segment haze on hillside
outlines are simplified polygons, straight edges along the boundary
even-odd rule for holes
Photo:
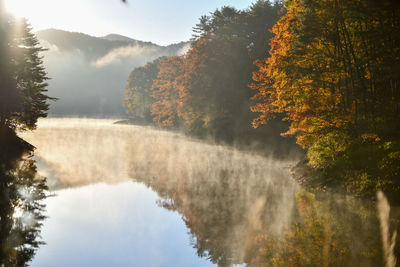
[[[121,105],[124,97],[124,89],[127,78],[131,70],[157,58],[161,56],[172,56],[184,53],[191,43],[183,42],[166,46],[162,46],[149,42],[145,42],[114,34],[110,34],[103,37],[95,37],[81,33],[69,32],[60,30],[50,29],[37,32],[36,35],[43,46],[49,50],[43,52],[44,62],[50,79],[48,89],[50,95],[60,99],[51,106],[49,115],[53,116],[122,117],[125,113]]]
[[[121,1],[74,0],[64,1],[40,0],[1,0],[14,16],[27,18],[43,47],[49,50],[42,53],[44,57],[44,64],[49,77],[49,95],[60,99],[50,106],[49,116],[108,117],[125,117],[125,111],[121,104],[124,97],[124,88],[130,72],[136,67],[142,66],[158,57],[179,55],[188,50],[193,27],[197,22],[200,16],[210,12],[219,7],[226,5],[234,5],[240,8],[246,8],[252,0],[206,0],[194,4],[184,0],[162,1],[155,0],[145,1],[129,0],[125,4]]]

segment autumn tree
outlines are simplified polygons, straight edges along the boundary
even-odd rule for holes
[[[183,72],[183,57],[179,56],[174,56],[160,62],[159,65],[160,70],[156,78],[153,82],[152,89],[152,97],[156,100],[152,105],[151,112],[153,116],[153,120],[161,127],[172,126],[177,126],[179,121],[178,115],[179,95],[179,90],[176,83],[176,77],[180,76]]]
[[[259,69],[253,75],[254,82],[250,86],[256,92],[252,99],[258,102],[251,109],[259,115],[253,122],[254,128],[264,124],[277,116],[282,116],[291,123],[289,130],[282,135],[295,135],[298,143],[306,150],[310,166],[317,170],[318,175],[312,178],[314,184],[340,185],[347,190],[360,195],[375,196],[376,189],[381,189],[393,200],[400,201],[398,196],[400,165],[400,92],[399,88],[400,50],[400,39],[399,2],[387,0],[378,2],[353,0],[349,1],[333,0],[325,1],[294,0],[286,2],[286,13],[271,30],[275,35],[271,42],[270,57],[256,63]]]
[[[247,60],[246,56],[246,51],[242,46],[238,46],[235,42],[229,41],[218,36],[209,41],[205,36],[194,43],[191,50],[185,55],[185,73],[176,81],[179,86],[180,100],[179,114],[184,120],[187,130],[192,133],[201,135],[207,133],[214,136],[226,138],[235,131],[234,126],[241,115],[240,112],[246,112],[246,83],[247,85],[246,73],[240,69],[244,66],[243,61]]]
[[[126,108],[126,111],[129,116],[134,118],[139,117],[147,121],[152,121],[151,108],[155,100],[152,96],[152,91],[151,90],[154,80],[156,79],[159,72],[159,65],[160,61],[165,60],[165,57],[162,57],[148,63],[144,66],[135,68],[129,75],[125,89],[125,98],[123,104]]]
[[[194,28],[194,33],[191,47],[185,55],[160,62],[158,76],[153,81],[152,96],[154,100],[152,107],[152,115],[159,126],[182,126],[186,133],[200,137],[211,136],[220,140],[230,142],[237,141],[241,142],[266,141],[277,144],[280,137],[279,132],[287,126],[278,119],[271,127],[255,130],[251,126],[249,122],[254,118],[254,114],[250,111],[252,90],[247,86],[251,81],[253,72],[257,68],[252,64],[255,60],[264,58],[268,50],[268,42],[272,34],[269,30],[284,12],[282,4],[278,2],[272,3],[265,0],[258,0],[246,10],[238,10],[232,7],[226,6],[200,18],[199,22]],[[130,89],[126,101],[134,107],[133,102],[144,103],[138,99],[145,99],[149,95],[136,97],[134,91]]]
[[[286,134],[296,135],[300,145],[309,150],[309,157],[314,166],[323,165],[334,159],[337,154],[344,151],[357,139],[373,138],[377,140],[391,138],[399,135],[399,91],[397,87],[399,77],[396,70],[400,67],[399,54],[399,31],[398,10],[393,1],[385,1],[376,5],[374,1],[304,1],[295,0],[286,2],[287,12],[273,28],[274,37],[271,42],[271,57],[256,63],[260,69],[253,76],[255,82],[250,86],[257,92],[253,98],[259,102],[251,109],[260,113],[257,119],[252,122],[255,127],[265,123],[272,117],[283,113],[291,123],[290,129]]]
[[[184,120],[189,132],[200,135],[208,134],[231,142],[235,137],[248,135],[249,126],[248,122],[252,116],[249,111],[250,103],[249,98],[251,93],[247,86],[251,78],[251,74],[254,69],[252,62],[258,58],[263,58],[266,51],[265,42],[268,38],[267,31],[275,22],[279,16],[278,12],[282,7],[278,2],[274,5],[267,1],[258,1],[247,10],[241,11],[231,7],[224,7],[215,11],[208,16],[201,17],[199,22],[194,29],[194,36],[191,50],[185,56],[185,73],[178,81],[181,99],[179,114]]]

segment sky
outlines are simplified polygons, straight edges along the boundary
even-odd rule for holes
[[[190,40],[192,32],[192,28],[197,23],[200,16],[210,13],[216,9],[227,5],[242,9],[246,8],[256,1],[254,0],[127,0],[127,4],[123,4],[121,0],[0,0],[5,2],[7,9],[16,16],[27,18],[35,31],[52,28],[85,33],[94,36],[104,36],[111,33],[121,34],[138,40],[149,41],[163,45]]]

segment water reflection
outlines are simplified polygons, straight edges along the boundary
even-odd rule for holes
[[[143,142],[137,134],[130,137],[127,143],[126,156],[131,177],[149,186],[158,193],[161,198],[159,205],[167,209],[177,211],[183,215],[183,219],[191,234],[194,246],[199,256],[206,257],[214,263],[223,266],[244,263],[247,256],[247,251],[251,245],[250,237],[260,226],[260,217],[264,219],[270,229],[277,233],[282,231],[282,227],[289,221],[295,194],[299,188],[289,177],[287,167],[289,162],[280,162],[255,155],[242,153],[228,147],[209,145],[179,138],[170,134],[166,134],[161,138],[155,134],[147,133],[152,142]]]
[[[100,183],[78,188],[58,190],[56,197],[49,198],[46,202],[49,217],[44,223],[42,235],[47,244],[40,249],[32,263],[32,267],[55,267],[88,266],[98,267],[123,266],[154,267],[161,266],[172,267],[201,266],[212,266],[205,260],[197,257],[193,248],[188,246],[189,240],[185,226],[177,213],[168,211],[155,205],[157,195],[143,185],[131,181],[118,184],[110,184]]]
[[[245,264],[251,266],[384,266],[379,224],[374,204],[344,196],[324,193],[314,194],[301,189],[291,180],[287,167],[289,162],[276,161],[250,154],[241,153],[225,147],[210,146],[194,142],[190,144],[172,137],[154,140],[151,145],[141,142],[135,135],[129,139],[125,157],[129,159],[129,173],[131,177],[149,186],[160,195],[159,205],[167,209],[179,212],[190,232],[193,240],[192,245],[196,249],[199,256],[208,258],[212,262],[221,266],[230,266],[234,264]]]
[[[26,150],[21,158],[11,158],[4,154],[0,155],[0,257],[0,266],[25,266],[32,260],[37,250],[43,243],[40,239],[41,226],[45,216],[43,215],[45,207],[43,201],[46,197],[46,192],[47,188],[45,178],[38,176],[36,169],[35,162],[32,158],[32,150]],[[2,144],[2,149],[6,144]]]
[[[197,266],[205,263],[189,258],[188,253],[195,253],[182,242],[175,246],[173,252],[160,249],[155,249],[162,261],[142,260],[143,247],[149,249],[163,247],[182,239],[183,230],[168,232],[175,225],[184,224],[190,235],[191,244],[198,256],[220,266],[242,265],[257,266],[384,266],[384,258],[378,217],[375,203],[331,193],[312,193],[300,188],[290,177],[289,167],[294,161],[284,161],[238,151],[232,148],[198,142],[170,132],[162,132],[150,128],[134,126],[112,125],[110,121],[98,120],[67,120],[53,119],[42,121],[35,135],[26,137],[36,146],[41,168],[49,177],[50,183],[59,193],[61,202],[48,212],[51,218],[60,218],[49,222],[46,238],[54,244],[39,257],[39,263],[44,263],[44,258],[56,260],[49,255],[60,255],[53,250],[56,242],[59,254],[67,247],[72,247],[77,238],[53,239],[64,228],[90,235],[90,242],[79,247],[86,254],[85,266],[101,266],[99,261],[88,261],[101,255],[102,261],[111,264],[134,264],[136,259],[129,258],[128,254],[141,260],[135,263],[155,266]],[[154,218],[158,211],[150,205],[141,202],[134,196],[137,184],[126,182],[132,179],[152,189],[159,197],[157,204],[166,211],[175,211],[173,220],[164,214]],[[60,217],[56,207],[60,205],[67,207],[77,199],[89,199],[88,190],[98,193],[92,206],[87,207],[82,200],[70,209],[70,214]],[[391,234],[398,225],[398,209],[392,207],[388,228]],[[122,241],[120,235],[131,233],[132,229],[138,229],[148,235]],[[100,210],[83,224],[76,224],[76,218],[82,218],[91,208]],[[110,244],[100,251],[90,244],[101,244],[105,238]],[[77,195],[64,199],[68,192],[62,188],[79,188],[74,191]],[[117,232],[113,223],[99,218],[116,219],[119,228]],[[153,230],[138,227],[145,221],[150,223]],[[158,227],[167,231],[157,236],[151,236]],[[132,204],[121,207],[121,196]],[[143,214],[133,211],[144,206]],[[395,256],[399,258],[398,239]],[[99,181],[106,184],[88,186]],[[120,255],[119,261],[114,260],[113,255]],[[154,197],[144,198],[151,202],[155,201]],[[95,228],[100,219],[102,228]],[[183,256],[187,257],[184,263],[180,260]],[[143,197],[151,191],[143,191]],[[178,213],[182,219],[175,218]],[[154,237],[150,242],[148,236]],[[127,251],[120,254],[116,251]],[[50,265],[55,261],[47,261]],[[113,203],[112,208],[106,208]]]

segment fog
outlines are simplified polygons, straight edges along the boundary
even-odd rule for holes
[[[120,117],[125,114],[122,105],[126,80],[132,70],[136,67],[141,66],[161,56],[170,56],[185,53],[188,48],[188,43],[182,43],[165,47],[150,43],[142,42],[121,36],[113,35],[103,38],[99,38],[77,33],[73,33],[57,30],[47,30],[36,33],[42,46],[48,51],[42,52],[45,67],[49,78],[48,95],[59,99],[50,106],[49,115],[54,116],[67,116],[114,117]]]
[[[395,229],[392,235],[390,229],[390,206],[387,200],[382,191],[378,191],[377,196],[378,202],[377,209],[379,217],[381,232],[383,249],[385,262],[387,267],[392,267],[396,266],[396,258],[394,254],[395,245],[396,245],[397,232]]]
[[[179,213],[188,230],[191,241],[190,245],[197,250],[197,254],[220,266],[245,263],[256,266],[267,258],[271,261],[288,259],[285,252],[293,256],[300,250],[299,259],[323,264],[360,263],[366,266],[374,266],[382,261],[384,254],[392,263],[396,257],[393,253],[396,236],[392,239],[388,204],[381,204],[378,208],[381,219],[380,225],[373,203],[335,194],[313,194],[302,189],[290,176],[290,168],[297,160],[279,160],[225,146],[197,141],[173,132],[162,131],[149,127],[113,124],[114,120],[88,119],[40,119],[37,131],[21,133],[22,137],[37,147],[35,154],[39,173],[47,177],[50,190],[57,191],[67,188],[78,188],[99,183],[118,184],[135,181],[143,184],[160,196],[157,202],[160,207]],[[382,231],[384,249],[378,231]]]
[[[161,131],[148,127],[121,125],[115,125],[112,120],[80,119],[46,119],[39,122],[36,132],[23,134],[23,138],[37,147],[35,154],[40,174],[47,177],[50,190],[58,190],[64,188],[78,187],[95,183],[119,183],[131,179],[142,182],[150,186],[161,186],[165,183],[166,188],[175,189],[179,181],[198,187],[199,193],[218,191],[225,189],[238,195],[226,197],[242,202],[235,210],[234,218],[241,218],[230,230],[230,238],[224,241],[224,247],[229,247],[229,254],[235,255],[237,262],[243,261],[247,244],[243,241],[248,234],[260,227],[260,217],[264,215],[266,204],[268,204],[268,212],[275,215],[269,218],[270,228],[279,233],[284,225],[288,223],[294,203],[295,193],[300,189],[288,175],[291,161],[279,161],[250,153],[245,153],[229,147],[202,143],[172,132]],[[216,200],[201,194],[201,202],[198,198],[185,200],[188,205],[194,201],[206,209]],[[222,212],[217,208],[212,212]],[[222,199],[221,204],[227,201]]]
[[[130,60],[134,61],[137,57],[144,57],[144,59],[149,58],[153,58],[159,54],[156,47],[147,47],[149,48],[139,46],[128,46],[124,47],[117,48],[111,51],[104,56],[91,63],[95,66],[99,68],[112,64],[120,64],[124,60]]]
[[[36,147],[35,154],[38,159],[38,164],[45,164],[48,171],[44,176],[54,173],[64,187],[74,187],[99,182],[108,182],[112,183],[132,178],[141,180],[147,177],[153,177],[162,174],[172,181],[178,176],[183,176],[190,181],[200,174],[209,179],[214,179],[219,176],[221,171],[228,171],[240,180],[250,180],[260,175],[266,179],[287,186],[291,191],[298,187],[292,179],[280,177],[289,173],[289,168],[297,160],[277,160],[261,156],[255,153],[243,152],[231,147],[197,141],[181,134],[168,131],[159,130],[150,126],[146,127],[141,126],[114,124],[117,120],[107,119],[87,119],[52,118],[39,120],[38,128],[33,132],[23,132],[19,135]],[[278,175],[281,179],[274,178]]]

